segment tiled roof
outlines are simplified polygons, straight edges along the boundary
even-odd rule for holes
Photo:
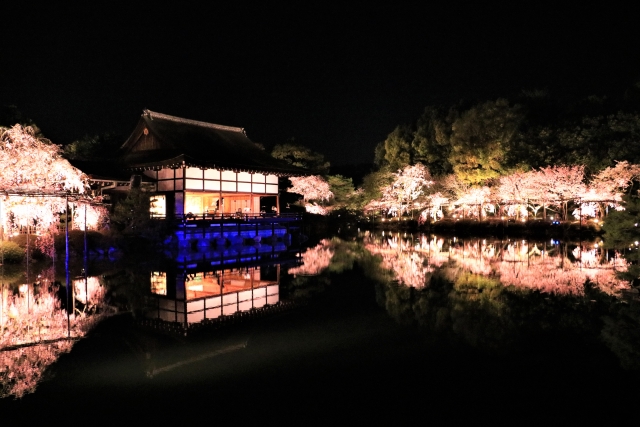
[[[166,166],[176,167],[183,165],[206,168],[230,169],[238,171],[275,173],[283,176],[306,175],[308,172],[271,157],[269,153],[259,147],[247,137],[244,129],[187,119],[144,110],[136,129],[121,148],[122,159],[126,167],[133,170],[150,169]]]

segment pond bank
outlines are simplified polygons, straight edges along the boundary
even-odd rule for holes
[[[604,233],[599,224],[592,222],[565,221],[533,220],[528,221],[498,220],[493,219],[480,221],[467,219],[456,220],[448,219],[420,224],[417,220],[411,219],[404,220],[390,219],[371,221],[353,216],[329,217],[307,214],[304,219],[305,228],[311,234],[325,234],[330,231],[351,229],[395,231],[431,233],[446,235],[488,237],[488,236],[501,237],[507,236],[516,237],[567,239],[593,239],[597,237],[601,237]]]

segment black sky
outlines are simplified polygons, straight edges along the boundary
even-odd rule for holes
[[[292,138],[326,155],[333,165],[372,161],[374,145],[385,138],[397,124],[414,122],[427,104],[451,105],[461,99],[482,100],[509,97],[523,89],[543,88],[558,96],[619,93],[640,78],[640,31],[633,9],[533,7],[495,8],[464,5],[437,8],[431,1],[419,7],[381,6],[327,8],[305,3],[300,6],[217,6],[215,2],[206,8],[150,4],[146,7],[99,8],[92,3],[82,7],[68,5],[30,6],[1,6],[0,105],[14,104],[39,125],[47,137],[62,145],[85,135],[113,131],[127,137],[143,108],[173,115],[245,128],[250,138],[269,146]]]

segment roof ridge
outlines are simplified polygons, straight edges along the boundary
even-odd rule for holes
[[[183,118],[160,113],[145,109],[143,111],[143,115],[148,115],[151,119],[156,118],[168,120],[180,123],[189,124],[206,127],[222,130],[226,130],[238,132],[247,135],[244,128],[221,125],[212,123]]]

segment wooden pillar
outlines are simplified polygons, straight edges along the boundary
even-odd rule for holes
[[[6,303],[5,290],[4,283],[0,283],[0,287],[0,334],[2,334],[4,330],[4,312]]]
[[[219,277],[220,291],[220,307],[221,311],[220,314],[221,316],[224,315],[223,305],[224,306],[223,301],[223,297],[224,277],[224,270],[221,270],[221,273]]]
[[[68,195],[66,198],[66,210],[65,233],[65,259],[66,287],[66,301],[67,321],[68,337],[70,337],[70,316],[69,312],[70,304],[69,298],[70,284],[69,261],[69,210]]]
[[[251,178],[250,177],[251,182],[250,185],[250,196],[249,205],[250,211],[248,211],[252,214],[255,214],[254,210],[253,193],[253,177],[254,173],[252,171],[250,174]]]
[[[218,207],[219,213],[223,218],[223,208],[222,187],[222,172],[220,169],[219,174],[220,179],[219,182],[220,187],[219,190],[219,196]]]
[[[4,222],[2,212],[2,205],[3,203],[1,198],[0,200],[0,242],[4,241]]]

